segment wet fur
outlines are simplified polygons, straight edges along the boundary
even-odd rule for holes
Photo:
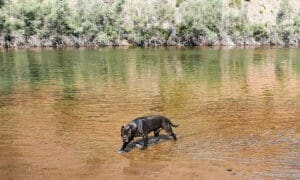
[[[135,138],[133,137],[142,137],[143,139],[144,145],[142,149],[143,149],[147,148],[148,142],[148,134],[153,131],[155,137],[158,137],[161,129],[165,130],[166,131],[168,135],[172,136],[175,141],[177,140],[176,136],[177,135],[173,132],[172,127],[176,127],[179,125],[174,125],[169,119],[163,116],[157,115],[151,115],[153,116],[148,116],[136,118],[124,127],[123,125],[121,128],[121,135],[123,142],[123,144],[120,150],[121,151],[125,151],[126,146]]]

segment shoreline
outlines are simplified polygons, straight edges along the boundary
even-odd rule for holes
[[[203,36],[186,38],[176,36],[175,40],[170,38],[168,40],[164,39],[151,39],[139,44],[130,41],[126,39],[118,39],[105,42],[98,42],[97,40],[87,36],[77,37],[70,35],[53,36],[45,38],[40,38],[35,35],[27,37],[23,36],[13,37],[8,38],[4,36],[0,36],[0,49],[20,49],[43,48],[88,48],[111,47],[141,47],[145,48],[158,47],[174,47],[178,48],[187,47],[250,47],[273,47],[292,48],[296,48],[300,47],[300,37],[296,36],[294,38],[286,40],[285,41],[279,38],[274,40],[272,37],[256,40],[255,37],[243,37],[237,38],[228,36],[226,37],[222,37],[220,36],[212,41]]]
[[[196,48],[203,49],[201,48],[221,49],[246,49],[267,48],[283,48],[281,49],[287,48],[291,49],[300,48],[300,45],[296,46],[280,45],[268,45],[265,44],[261,45],[199,45],[195,46],[175,45],[170,45],[150,46],[146,46],[126,45],[107,45],[95,46],[91,45],[81,46],[26,46],[10,47],[6,47],[0,46],[0,50],[2,51],[11,50],[30,50],[51,49],[58,49],[56,50],[63,49],[88,49],[109,48],[119,48],[121,49],[138,48],[154,49],[159,48],[166,48],[183,49]]]
[[[25,50],[56,50],[77,49],[94,49],[107,48],[126,49],[135,48],[156,49],[162,48],[171,49],[188,49],[192,48],[205,49],[207,48],[212,49],[220,49],[224,50],[237,49],[260,49],[258,48],[265,49],[267,48],[272,49],[295,49],[300,48],[300,46],[289,46],[269,45],[257,45],[231,46],[220,45],[208,46],[201,45],[199,46],[151,46],[147,47],[135,46],[79,46],[81,47],[74,46],[54,47],[41,47],[43,46],[37,47],[18,47],[8,48],[0,47],[0,51],[4,51]]]

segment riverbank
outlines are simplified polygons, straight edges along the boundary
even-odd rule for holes
[[[0,6],[0,47],[5,48],[55,47],[88,47],[111,46],[139,46],[143,47],[156,46],[251,46],[272,45],[294,47],[300,47],[300,2],[296,0],[284,1],[273,1],[263,0],[259,1],[229,0],[185,0],[181,1],[169,0],[158,0],[144,1],[134,0],[130,1],[124,0],[114,0],[106,1],[102,0],[74,1],[67,0],[43,1],[30,0],[21,2],[5,1]]]
[[[119,39],[112,41],[104,42],[98,41],[98,39],[94,37],[84,36],[79,37],[73,36],[64,35],[58,36],[53,36],[46,38],[40,38],[34,35],[27,37],[22,36],[10,37],[4,36],[0,37],[0,48],[5,49],[11,49],[34,48],[44,48],[51,47],[55,48],[74,47],[94,47],[117,46],[134,46],[147,47],[170,46],[180,47],[187,46],[185,47],[202,46],[231,46],[235,47],[252,46],[269,46],[292,47],[300,47],[300,36],[295,35],[288,38],[284,40],[275,36],[271,38],[265,38],[257,40],[253,37],[238,37],[220,36],[211,41],[206,38],[202,36],[194,37],[195,36],[187,37],[179,37],[175,36],[171,37],[167,40],[156,38],[151,39],[143,44],[139,44],[135,42],[131,42],[126,39]]]

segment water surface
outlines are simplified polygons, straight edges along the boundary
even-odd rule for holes
[[[164,48],[154,49],[128,48],[103,48],[97,49],[35,50],[1,51],[0,56],[0,179],[49,178],[69,179],[96,178],[136,178],[140,177],[159,178],[240,178],[300,178],[300,140],[299,117],[300,83],[300,49],[254,48],[240,49],[198,48],[188,49]],[[136,149],[128,153],[120,155],[117,151],[121,144],[120,127],[134,118],[150,114],[160,114],[168,117],[181,126],[175,129],[178,137],[178,142],[165,141],[141,151]]]

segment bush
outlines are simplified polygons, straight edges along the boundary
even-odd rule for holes
[[[229,2],[229,6],[232,7],[236,7],[240,8],[241,6],[241,0],[230,0]]]
[[[81,0],[77,0],[74,6],[70,12],[70,15],[68,19],[67,18],[67,23],[70,29],[70,33],[76,36],[86,35],[91,36],[96,36],[96,35],[100,29],[100,28],[97,27],[96,16],[97,18],[101,12],[103,15],[103,3],[96,3],[96,1],[88,1],[88,2]]]
[[[245,14],[235,14],[229,13],[226,18],[226,22],[227,21],[225,26],[226,32],[230,35],[237,36],[235,37],[242,36],[247,36],[252,35],[251,33],[251,29],[248,24],[249,24]]]
[[[27,37],[27,36],[36,35],[36,34],[41,36],[45,34],[45,29],[49,30],[52,29],[52,31],[47,33],[59,32],[61,28],[61,24],[56,24],[56,29],[52,26],[54,23],[50,21],[49,15],[51,15],[51,6],[42,4],[36,1],[22,1],[15,3],[7,2],[1,10],[0,20],[2,25],[0,25],[2,27],[3,31],[9,34],[16,35],[18,34]],[[57,21],[65,21],[63,19]],[[57,16],[52,18],[53,19],[57,18]],[[50,25],[47,27],[48,24],[52,24]],[[53,5],[53,7],[57,5]]]
[[[207,35],[211,32],[218,34],[220,31],[221,15],[222,4],[221,0],[213,0],[209,1],[203,0],[188,0],[183,2],[182,2],[179,7],[179,11],[181,12],[182,17],[181,22],[179,25],[179,33],[182,34],[191,33],[197,36],[198,35]]]
[[[5,25],[6,19],[6,15],[3,9],[0,9],[0,32],[6,31],[5,30]]]
[[[5,4],[4,0],[0,0],[0,7],[1,9],[3,5],[4,7],[4,2]]]
[[[147,44],[150,39],[154,37],[163,37],[165,41],[169,36],[173,26],[175,22],[174,15],[174,7],[170,3],[170,1],[166,0],[157,0],[147,1],[134,0],[130,1],[126,1],[121,16],[123,16],[122,29],[126,37],[128,37],[128,40],[134,43],[139,45],[143,45]]]
[[[254,37],[258,41],[263,38],[268,38],[268,35],[277,34],[285,39],[300,32],[300,12],[295,13],[289,1],[281,0],[280,8],[276,18],[277,26],[273,27],[260,24],[250,24],[248,20],[246,3],[242,3],[242,0],[229,0],[227,5],[221,0],[176,0],[176,5],[174,0],[149,0],[145,1],[137,0],[116,0],[112,1],[96,0],[54,0],[50,1],[32,0],[20,1],[0,0],[0,35],[3,36],[29,37],[34,35],[44,39],[57,39],[61,41],[67,36],[75,36],[81,38],[68,38],[71,39],[89,41],[101,44],[117,44],[123,40],[127,40],[131,43],[139,45],[146,45],[150,43],[159,44],[163,44],[171,41],[175,43],[182,40],[188,44],[195,45],[199,44],[203,40],[208,44],[228,35],[234,38],[243,39],[239,37]]]
[[[45,19],[45,26],[44,28],[46,35],[50,35],[50,34],[54,35],[58,35],[67,34],[69,33],[71,29],[67,22],[68,22],[68,17],[70,17],[70,10],[66,1],[64,0],[54,0],[54,2],[50,2],[46,5],[45,10],[46,14]]]
[[[278,11],[276,19],[277,27],[278,34],[281,36],[284,41],[288,41],[290,35],[294,35],[300,32],[300,12],[298,11],[297,13],[293,11],[293,8],[291,4],[287,1],[282,0],[281,2],[279,11]]]
[[[295,15],[294,20],[294,24],[296,32],[296,33],[300,33],[300,11]]]
[[[263,38],[268,38],[268,34],[266,26],[261,24],[259,24],[251,26],[252,34],[253,36],[256,40],[257,41],[261,40]]]
[[[289,0],[282,0],[280,4],[280,8],[277,14],[276,20],[277,24],[283,24],[290,23],[288,22],[292,19],[293,9],[290,3],[289,4]]]

